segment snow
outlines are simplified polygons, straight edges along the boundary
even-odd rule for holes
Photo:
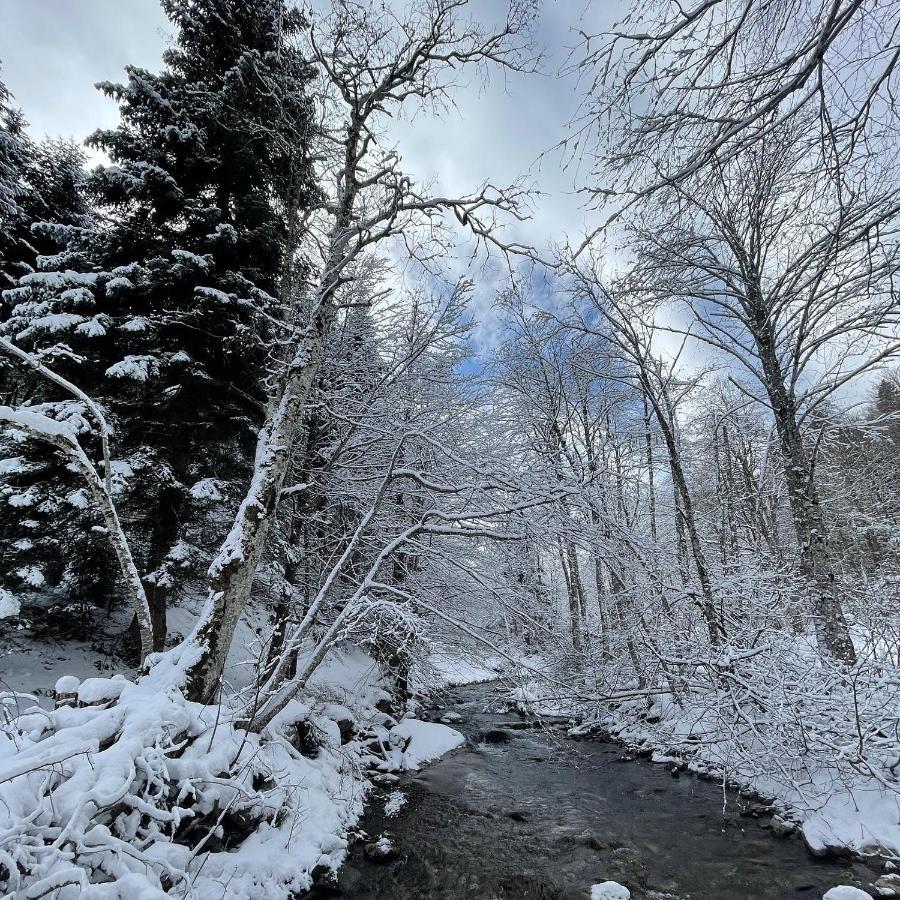
[[[38,493],[33,487],[29,487],[26,491],[19,493],[13,494],[8,497],[8,503],[15,508],[26,508],[34,506],[40,499]]]
[[[147,331],[150,327],[150,323],[146,318],[138,316],[139,317],[133,317],[127,320],[119,326],[122,331],[134,333],[141,333]]]
[[[20,604],[13,594],[4,588],[0,588],[0,620],[17,616],[20,612]]]
[[[94,316],[91,319],[81,323],[75,329],[76,333],[89,337],[103,337],[107,332],[102,317]]]
[[[83,704],[95,704],[119,698],[129,683],[122,676],[118,677],[114,676],[110,678],[90,678],[83,680],[77,690],[78,701]]]
[[[176,690],[161,690],[153,680],[95,679],[85,681],[77,689],[80,703],[105,701],[117,693],[119,701],[110,706],[63,707],[48,714],[20,716],[18,739],[0,738],[1,807],[0,832],[4,833],[38,800],[42,779],[37,767],[59,765],[59,779],[46,809],[47,822],[66,822],[85,852],[76,859],[83,874],[99,860],[92,847],[100,850],[104,868],[116,879],[134,878],[129,897],[139,890],[161,892],[160,871],[184,871],[197,896],[222,896],[221,885],[227,881],[229,900],[284,897],[310,887],[309,871],[321,863],[336,868],[347,852],[346,830],[361,813],[365,787],[341,753],[325,748],[313,760],[297,755],[279,732],[293,712],[289,708],[267,736],[248,735],[230,725],[226,711],[186,702]],[[209,815],[229,805],[261,820],[258,828],[232,852],[193,853],[192,849],[167,838],[183,815]],[[12,850],[28,871],[40,872],[42,878],[57,879],[72,871],[70,854],[42,851],[40,868],[27,864],[32,849],[25,843]],[[96,819],[92,810],[120,803],[141,813],[156,807],[157,825],[142,827],[140,816],[119,816],[115,821]],[[146,841],[145,859],[112,852],[121,839]],[[156,748],[174,740],[188,741],[180,755],[168,757]],[[152,785],[170,783],[173,792],[160,801]],[[31,881],[33,892],[53,886],[55,881]],[[156,860],[160,868],[148,867],[143,860]],[[215,733],[215,741],[203,737]]]
[[[0,476],[5,476],[26,473],[30,468],[23,457],[17,456],[4,459],[0,459]]]
[[[45,583],[45,576],[37,566],[31,565],[32,566],[23,567],[16,570],[16,576],[22,581],[30,587],[35,588],[41,588]]]
[[[823,900],[871,900],[871,895],[864,891],[852,886],[837,886],[827,891],[823,897]]]
[[[195,288],[195,292],[198,296],[220,303],[226,304],[230,303],[234,300],[234,296],[217,289],[201,286]]]
[[[22,711],[13,728],[0,730],[0,839],[38,804],[47,804],[40,829],[68,822],[80,851],[75,855],[42,850],[40,891],[72,879],[71,896],[109,897],[118,900],[166,896],[160,874],[175,872],[193,896],[249,900],[281,900],[309,889],[312,870],[321,865],[336,871],[348,853],[348,834],[362,813],[369,785],[364,776],[365,745],[352,741],[342,747],[336,720],[349,718],[366,728],[385,719],[372,705],[387,696],[378,666],[362,650],[347,648],[335,650],[309,682],[309,702],[292,701],[260,736],[233,727],[231,707],[186,702],[162,665],[137,682],[121,677],[80,679],[58,673],[59,659],[42,656],[55,670],[49,683],[60,693],[77,694],[79,706],[39,712],[29,710],[20,691],[17,704]],[[178,824],[228,808],[261,819],[254,831],[235,847],[205,850],[170,840]],[[313,759],[301,755],[290,745],[291,724],[309,718],[325,742]],[[252,622],[242,622],[228,671],[229,682],[238,686],[253,676],[234,661],[243,657],[255,633]],[[41,796],[42,774],[34,766],[59,765],[52,800]],[[145,841],[141,857],[113,850],[119,841]],[[94,884],[88,874],[100,861],[116,884]],[[95,814],[90,798],[105,809],[111,804],[124,812],[114,819]],[[17,843],[12,851],[23,859],[32,852],[28,843]],[[36,670],[27,679],[29,689],[42,680]],[[64,665],[79,668],[76,654],[69,653]],[[86,658],[79,667],[86,674],[94,666]],[[37,889],[37,874],[21,887]],[[141,817],[153,809],[156,825]],[[422,751],[436,752],[434,737]],[[163,750],[185,743],[173,756]],[[162,794],[154,785],[169,785]]]
[[[397,747],[392,751],[390,760],[398,770],[416,770],[423,764],[437,759],[464,744],[466,740],[461,733],[443,724],[426,722],[407,717],[389,731],[392,745],[398,740],[410,739],[406,749],[402,750]]]
[[[402,808],[407,802],[406,796],[400,791],[394,791],[389,794],[384,808],[384,812],[387,817],[392,817],[397,815]]]
[[[111,278],[105,285],[107,294],[111,296],[121,293],[126,292],[134,287],[132,283],[128,278],[119,276]]]
[[[495,659],[463,658],[456,649],[446,648],[438,648],[433,651],[428,663],[442,686],[456,686],[493,681],[497,679],[503,668],[501,662]]]
[[[54,690],[56,694],[76,694],[78,690],[80,682],[77,677],[70,675],[60,676],[55,683]]]
[[[110,464],[110,471],[113,478],[113,483],[114,492],[118,493],[126,487],[129,480],[134,477],[135,473],[132,465],[128,460],[122,459],[113,459]]]
[[[58,421],[33,410],[25,409],[14,409],[4,406],[0,406],[0,419],[7,424],[20,425],[24,428],[32,430],[51,437],[61,436],[72,439],[73,433],[70,423]]]
[[[20,279],[20,285],[39,286],[49,290],[58,291],[66,288],[71,285],[89,287],[96,285],[98,278],[98,273],[82,273],[69,270],[63,272],[43,272],[29,273]]]
[[[64,301],[67,305],[78,307],[92,307],[95,303],[95,298],[93,293],[87,287],[75,287],[63,291],[60,295],[60,300]]]
[[[185,564],[189,563],[193,555],[194,551],[190,545],[183,541],[178,541],[168,552],[166,559],[179,564]]]
[[[91,504],[90,499],[87,493],[84,489],[80,488],[69,493],[65,499],[67,504],[75,508],[84,510],[89,508]]]
[[[149,355],[127,355],[124,359],[108,368],[105,373],[107,377],[129,379],[141,382],[145,382],[156,373],[159,364],[156,357]]]
[[[209,268],[211,264],[211,258],[202,256],[180,249],[174,249],[171,255],[178,260],[199,268],[205,270]]]
[[[591,900],[630,900],[631,895],[629,890],[621,884],[610,881],[606,881],[598,884],[594,884],[591,889]]]
[[[220,482],[213,478],[206,478],[199,481],[192,486],[189,491],[190,496],[195,500],[213,502],[222,500],[223,496],[219,489]]]
[[[86,321],[84,316],[73,313],[52,313],[33,319],[30,323],[28,328],[19,333],[16,337],[23,338],[28,338],[36,332],[51,333],[56,333],[68,331]]]

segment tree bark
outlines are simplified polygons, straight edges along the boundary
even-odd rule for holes
[[[836,594],[836,580],[830,548],[827,527],[815,483],[813,467],[803,442],[794,401],[787,389],[768,323],[759,323],[754,335],[765,377],[765,386],[773,413],[783,459],[785,480],[800,554],[800,571],[810,586],[818,645],[822,652],[844,663],[854,664],[856,656],[840,601]]]
[[[570,616],[571,634],[573,647],[577,654],[581,655],[584,651],[583,628],[584,590],[578,566],[577,553],[571,541],[565,541],[561,539],[559,545],[560,562],[563,570],[567,589]]]
[[[696,524],[692,500],[682,465],[674,430],[674,418],[666,403],[665,409],[660,400],[652,393],[650,384],[645,382],[642,386],[653,407],[667,450],[676,498],[676,523],[680,521],[691,549],[701,589],[699,605],[705,621],[711,646],[718,647],[724,642],[725,634],[716,609],[708,565]]]

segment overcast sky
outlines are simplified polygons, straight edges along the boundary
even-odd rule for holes
[[[531,171],[548,196],[541,200],[533,225],[526,229],[532,240],[559,240],[565,232],[574,238],[582,229],[580,202],[572,192],[572,173],[562,173],[558,156],[546,158],[539,173],[533,167],[535,160],[561,137],[577,106],[578,92],[574,78],[557,74],[575,39],[571,31],[589,15],[592,27],[612,21],[619,0],[599,0],[585,7],[589,0],[545,0],[540,22],[539,41],[547,50],[546,74],[496,78],[486,90],[473,83],[458,95],[459,108],[440,121],[427,116],[402,127],[397,136],[409,170],[422,178],[435,177],[443,190],[464,191],[486,178],[504,183]],[[97,127],[113,125],[117,119],[116,106],[92,87],[99,80],[122,80],[124,66],[129,63],[156,70],[172,31],[157,0],[0,0],[0,60],[5,82],[28,119],[35,134],[83,138]],[[502,0],[476,0],[473,9],[497,7]]]
[[[537,200],[533,221],[518,228],[517,238],[539,246],[577,239],[587,227],[581,199],[573,191],[574,174],[563,170],[559,154],[546,155],[538,168],[537,160],[561,138],[577,109],[579,94],[576,78],[560,74],[576,38],[572,29],[588,22],[592,31],[613,22],[622,0],[544,0],[539,25],[539,42],[547,53],[543,74],[495,78],[486,88],[478,81],[464,87],[457,95],[458,108],[439,119],[423,115],[394,129],[408,171],[422,180],[434,180],[442,192],[466,192],[487,178],[500,185],[525,174],[545,193]],[[0,0],[0,57],[4,81],[28,119],[34,134],[83,139],[95,129],[116,124],[118,108],[93,87],[98,80],[122,81],[124,66],[129,63],[155,70],[172,32],[157,0]],[[481,270],[477,305],[479,318],[488,326],[481,340],[490,345],[490,304],[501,273],[495,269],[493,277]],[[503,6],[503,0],[475,0],[472,8],[487,15]]]

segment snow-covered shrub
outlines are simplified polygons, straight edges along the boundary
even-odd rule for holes
[[[50,712],[33,706],[5,722],[0,729],[0,880],[5,891],[40,896],[55,889],[59,898],[83,896],[89,885],[92,897],[222,896],[226,884],[229,898],[280,898],[309,887],[316,866],[336,868],[346,852],[346,831],[360,814],[365,790],[357,753],[325,739],[310,757],[293,746],[296,724],[311,719],[310,707],[294,701],[259,735],[240,729],[227,706],[192,704],[158,672],[135,683],[122,678],[90,679],[79,685],[77,706],[62,705]]]

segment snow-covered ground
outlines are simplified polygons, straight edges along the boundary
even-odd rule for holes
[[[186,700],[160,667],[138,681],[101,670],[103,656],[86,645],[75,654],[69,645],[62,654],[39,648],[7,669],[6,724],[0,734],[0,843],[3,865],[12,871],[28,871],[27,883],[11,884],[12,891],[50,892],[60,900],[84,896],[148,900],[191,889],[192,896],[252,900],[281,900],[312,885],[313,873],[339,869],[348,850],[348,835],[361,816],[370,784],[366,773],[413,770],[463,744],[463,735],[444,725],[405,718],[397,722],[377,707],[389,698],[381,671],[369,656],[351,645],[333,652],[313,676],[302,699],[292,701],[260,735],[241,728],[228,705],[199,705]],[[246,659],[231,659],[227,677],[236,691],[251,681],[252,667]],[[71,673],[60,686],[78,695],[76,706],[53,709],[51,689],[63,673]],[[253,627],[246,625],[235,646],[253,647]]]
[[[420,683],[442,686],[456,686],[493,681],[497,679],[507,667],[505,661],[498,658],[481,659],[476,657],[463,657],[456,648],[438,647],[433,650],[423,671],[418,674]]]

